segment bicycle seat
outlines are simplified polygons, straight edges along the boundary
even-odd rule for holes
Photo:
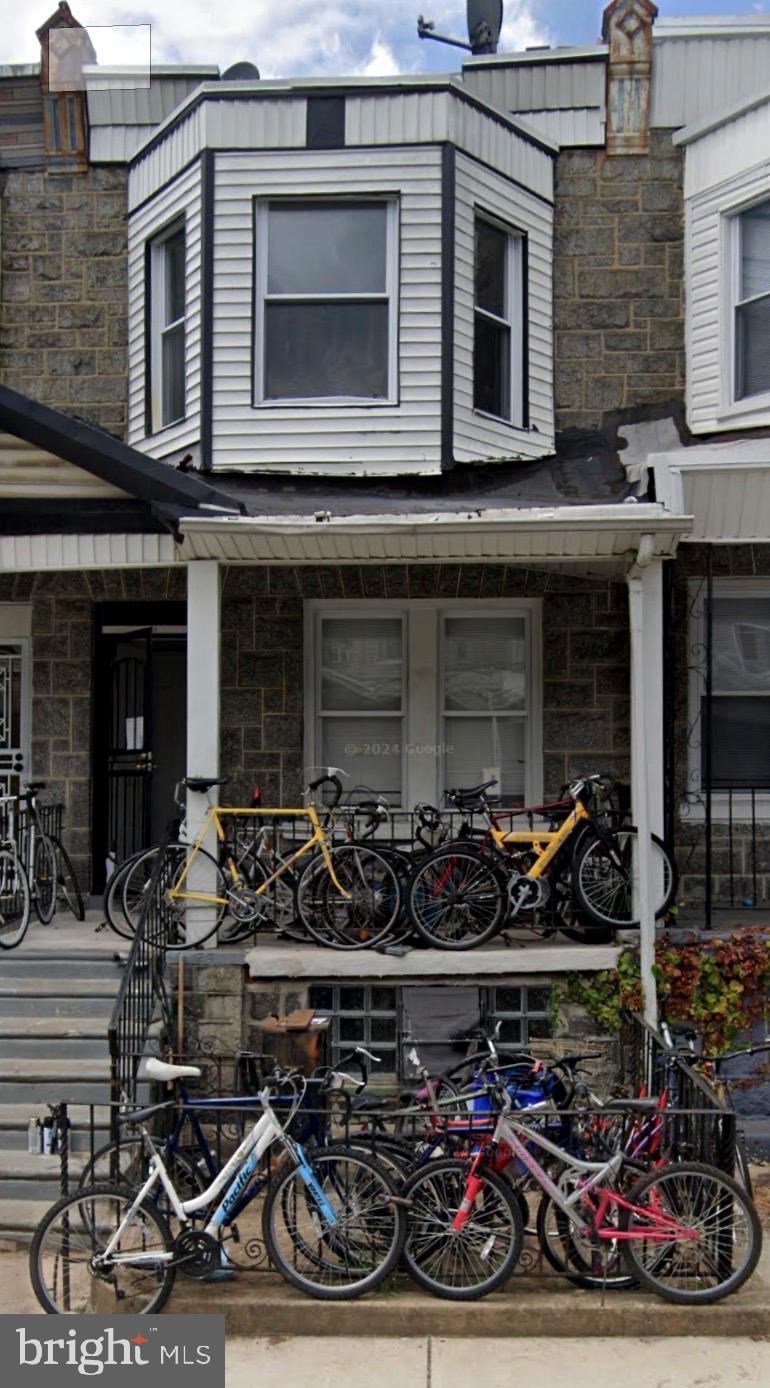
[[[202,1074],[200,1068],[195,1066],[177,1065],[165,1062],[150,1056],[145,1062],[144,1069],[145,1077],[161,1081],[169,1081],[184,1077],[197,1078]]]
[[[472,788],[461,788],[448,790],[446,794],[448,798],[456,800],[470,801],[479,799],[486,791],[492,787],[497,785],[497,780],[493,778],[484,783]]]
[[[214,786],[223,786],[228,784],[229,778],[188,777],[183,780],[182,784],[191,791],[204,793]]]
[[[647,1097],[643,1098],[613,1099],[603,1105],[603,1111],[610,1112],[645,1114],[655,1112],[658,1108],[659,1100],[655,1097]]]

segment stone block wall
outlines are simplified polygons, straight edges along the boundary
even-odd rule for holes
[[[681,398],[684,390],[683,153],[672,144],[669,131],[652,130],[649,156],[607,156],[602,149],[562,150],[557,161],[554,264],[555,400],[557,428],[597,428],[605,412]]]
[[[705,681],[705,649],[694,641],[691,619],[695,593],[705,584],[707,571],[707,546],[686,544],[680,546],[673,572],[675,581],[673,618],[674,644],[673,702],[675,750],[674,792],[676,807],[675,849],[680,873],[679,902],[689,906],[699,905],[705,897],[706,831],[704,820],[704,800],[698,775],[691,776],[688,753],[692,740],[697,737],[697,712],[690,707],[690,670],[699,669]],[[715,814],[712,824],[712,900],[715,905],[750,911],[754,905],[770,908],[770,823],[741,821],[736,812],[731,823]],[[712,570],[715,577],[770,577],[770,544],[722,545],[712,546]]]
[[[172,568],[0,575],[0,601],[32,603],[32,691],[31,768],[24,773],[47,783],[41,801],[64,804],[64,839],[84,893],[91,888],[91,844],[94,604],[102,601],[184,599],[186,591],[186,570]]]
[[[630,757],[628,619],[625,583],[505,565],[406,565],[402,566],[274,567],[229,567],[223,571],[222,616],[222,774],[231,777],[228,794],[249,796],[253,782],[260,783],[266,803],[300,803],[303,759],[303,603],[304,599],[462,598],[543,597],[543,745],[546,794],[557,793],[572,773],[608,769],[627,781]]]
[[[43,171],[8,170],[1,197],[2,235],[0,246],[0,382],[48,405],[84,419],[123,438],[127,422],[127,171],[122,168],[91,168],[84,174],[50,176]]]

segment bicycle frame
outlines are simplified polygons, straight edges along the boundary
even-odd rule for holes
[[[604,1163],[587,1162],[569,1155],[542,1134],[511,1117],[509,1111],[499,1115],[491,1143],[505,1142],[526,1167],[537,1183],[573,1223],[578,1223],[582,1234],[609,1241],[643,1239],[654,1242],[697,1238],[697,1233],[662,1213],[639,1208],[606,1184],[619,1173],[626,1158],[621,1151]],[[520,1134],[565,1164],[571,1173],[586,1177],[569,1196],[564,1195],[520,1138]],[[475,1173],[483,1162],[483,1151],[473,1161],[466,1185],[466,1193],[451,1227],[458,1233],[470,1217],[481,1184]],[[610,1204],[642,1213],[653,1223],[640,1231],[623,1231],[612,1225],[601,1227]],[[591,1191],[599,1191],[598,1209],[593,1213],[592,1226],[580,1223],[576,1205]],[[533,1113],[534,1106],[527,1111]]]
[[[502,830],[495,824],[493,814],[489,827],[489,833],[497,849],[502,850],[509,845],[530,845],[537,854],[536,862],[528,869],[526,876],[534,878],[541,877],[560,850],[578,827],[580,823],[593,818],[580,801],[576,801],[572,810],[557,831],[534,831]]]
[[[255,1171],[261,1158],[275,1140],[280,1140],[296,1161],[300,1174],[328,1225],[337,1224],[337,1216],[314,1175],[302,1147],[287,1136],[271,1108],[269,1090],[259,1095],[264,1111],[220,1172],[204,1192],[185,1202],[180,1200],[163,1162],[143,1125],[142,1132],[152,1151],[150,1174],[137,1193],[130,1207],[100,1256],[100,1262],[112,1258],[114,1262],[126,1265],[134,1263],[146,1264],[149,1260],[146,1252],[113,1255],[125,1229],[129,1226],[137,1210],[159,1181],[165,1190],[176,1217],[185,1228],[190,1222],[188,1216],[206,1207],[224,1191],[222,1198],[206,1224],[204,1232],[214,1237],[219,1228],[231,1220],[239,1200]],[[151,1262],[171,1262],[174,1257],[173,1250],[151,1254]]]
[[[260,816],[305,818],[309,821],[313,831],[310,837],[288,858],[281,861],[277,869],[253,891],[256,896],[264,895],[275,882],[297,862],[316,847],[320,848],[325,865],[334,885],[344,898],[351,895],[339,882],[335,873],[326,833],[320,821],[316,808],[312,805],[302,808],[242,808],[211,806],[181,873],[169,891],[171,901],[188,900],[209,903],[213,905],[229,905],[229,900],[211,893],[184,889],[194,863],[203,847],[210,830],[214,828],[219,844],[227,844],[227,836],[222,820],[228,816]],[[235,860],[231,855],[228,866],[231,875],[236,883],[243,882]]]

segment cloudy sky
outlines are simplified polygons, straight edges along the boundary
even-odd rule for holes
[[[146,62],[150,44],[154,62],[218,63],[221,68],[246,57],[257,63],[263,77],[344,74],[380,75],[431,70],[457,70],[462,60],[462,51],[416,38],[416,17],[421,10],[444,33],[465,37],[465,0],[218,0],[152,0],[118,3],[113,0],[70,0],[73,13],[90,31],[100,62]],[[594,42],[600,33],[602,0],[505,0],[505,22],[500,49],[519,49],[541,44]],[[35,61],[39,55],[34,31],[56,7],[52,0],[12,5],[5,0],[0,37],[0,63]],[[728,12],[763,12],[770,7],[770,0],[658,0],[661,15],[716,14]]]

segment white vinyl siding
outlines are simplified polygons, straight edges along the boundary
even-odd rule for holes
[[[457,461],[472,461],[487,458],[538,458],[554,449],[553,376],[552,261],[553,218],[552,207],[458,152],[456,179],[456,270],[455,295],[454,451]],[[527,304],[526,340],[528,428],[517,428],[513,423],[489,418],[473,408],[474,309],[474,229],[477,216],[492,218],[526,238]]]
[[[143,451],[155,457],[162,457],[179,449],[192,447],[199,439],[201,355],[201,208],[200,163],[196,162],[189,170],[130,218],[128,243],[129,353],[129,418],[128,443],[141,444]],[[146,436],[145,281],[147,244],[183,215],[185,219],[186,247],[185,378],[185,419]]]
[[[347,773],[346,792],[361,786],[409,809],[418,801],[441,802],[446,788],[495,778],[510,801],[536,801],[542,791],[542,743],[539,600],[446,602],[425,599],[406,602],[306,602],[305,701],[305,765],[337,765]]]
[[[436,148],[371,151],[364,162],[356,150],[307,151],[218,155],[216,163],[215,207],[213,463],[215,467],[281,470],[333,463],[356,472],[394,470],[432,471],[440,469],[441,343],[441,153]],[[330,400],[321,404],[253,405],[252,387],[253,200],[301,195],[305,199],[333,197],[343,191],[346,199],[385,196],[399,201],[398,403],[344,404]]]

